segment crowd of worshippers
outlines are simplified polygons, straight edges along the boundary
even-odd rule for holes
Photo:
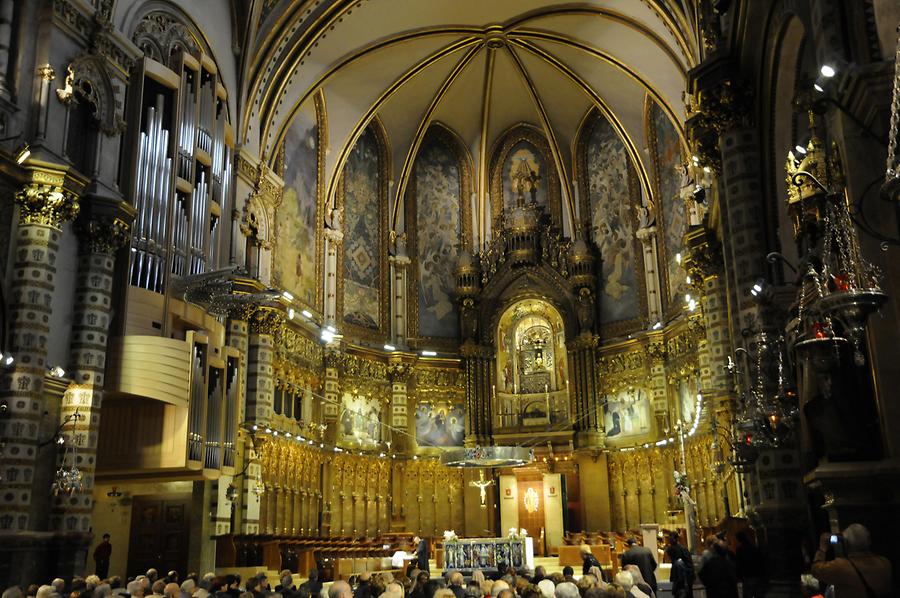
[[[281,571],[274,587],[264,572],[243,581],[240,575],[188,574],[182,581],[175,570],[161,578],[155,568],[124,582],[117,576],[102,578],[95,574],[66,581],[57,577],[49,585],[7,588],[0,598],[647,598],[655,598],[658,591],[655,573],[657,562],[652,551],[631,538],[621,558],[621,569],[614,574],[602,568],[589,546],[581,546],[582,568],[578,577],[569,565],[560,572],[548,573],[542,565],[524,572],[502,564],[488,575],[476,569],[467,579],[460,571],[448,570],[440,577],[432,577],[429,572],[417,567],[428,558],[417,559],[401,572],[362,573],[326,586],[321,583],[318,569],[311,570],[306,581],[296,586],[291,570]],[[677,532],[667,537],[665,552],[672,567],[670,572],[671,592],[675,598],[692,598],[696,577],[703,584],[707,598],[738,598],[740,582],[743,598],[763,597],[766,593],[767,579],[763,555],[744,533],[737,533],[738,548],[734,553],[729,550],[723,534],[707,537],[705,552],[696,558],[680,543]],[[810,571],[800,579],[802,596],[813,598],[818,596],[879,598],[892,596],[891,564],[887,559],[871,552],[869,530],[858,524],[852,524],[837,538],[824,533]],[[108,564],[99,560],[105,571]]]

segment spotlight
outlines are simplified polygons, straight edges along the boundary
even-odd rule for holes
[[[389,344],[385,344],[383,348],[387,351],[396,351],[396,347],[393,345]]]
[[[795,151],[799,154],[804,155],[807,153],[807,149],[801,144],[797,144],[795,147]]]
[[[815,82],[813,86],[813,87],[817,92],[822,93],[824,92],[824,87],[817,82]]]
[[[62,367],[57,365],[49,368],[48,373],[52,376],[58,378],[62,378],[66,375],[66,371]]]
[[[16,150],[14,155],[16,163],[20,165],[24,163],[31,155],[31,151],[29,145],[26,143],[22,143]]]
[[[118,492],[117,486],[112,486],[110,491],[108,493],[107,491],[107,496],[111,498],[117,498],[123,496],[122,492]]]
[[[288,318],[291,320],[293,320],[295,316],[295,311],[293,308],[289,308],[288,313]]]
[[[691,276],[687,275],[685,281],[687,285],[691,285],[692,284],[692,280]]]
[[[334,334],[337,332],[336,328],[332,325],[327,325],[325,329],[333,334]]]
[[[294,300],[294,296],[288,291],[284,291],[282,294],[283,298],[284,298],[289,301],[293,301]]]
[[[679,263],[679,266],[682,262],[682,255],[680,252],[675,254],[675,259],[678,265]]]
[[[0,353],[0,361],[3,365],[8,366],[13,364],[14,360],[14,358],[12,354],[4,354]]]
[[[663,322],[659,321],[652,326],[652,330],[658,330],[662,328],[662,323]]]
[[[312,313],[308,310],[305,309],[301,311],[302,315],[307,318],[312,318]]]
[[[775,291],[773,287],[766,280],[761,278],[754,283],[749,292],[756,302],[762,305],[769,304],[773,300]]]
[[[326,328],[322,330],[320,335],[321,339],[327,343],[334,341],[335,337],[334,333]]]
[[[421,350],[421,355],[427,357],[433,357],[437,355],[438,354],[434,351],[428,350],[423,350],[422,352]]]
[[[821,75],[827,78],[831,78],[835,76],[836,72],[835,68],[828,64],[823,64],[820,68]]]

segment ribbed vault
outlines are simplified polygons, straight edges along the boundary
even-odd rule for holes
[[[553,164],[560,175],[564,219],[571,221],[575,191],[573,183],[574,143],[581,121],[595,107],[611,122],[635,164],[646,201],[653,201],[644,117],[645,98],[655,100],[676,124],[684,120],[682,97],[686,71],[695,63],[696,43],[691,34],[690,17],[677,1],[599,0],[562,5],[540,0],[368,0],[363,2],[318,2],[280,4],[263,16],[266,33],[259,35],[256,62],[251,66],[248,92],[252,107],[242,128],[246,146],[258,144],[261,155],[272,163],[294,114],[322,89],[327,107],[328,142],[323,175],[325,200],[334,197],[340,172],[356,139],[376,116],[384,124],[391,154],[390,223],[396,229],[402,218],[401,199],[418,149],[429,125],[437,121],[459,136],[474,163],[474,188],[481,203],[489,191],[487,170],[491,147],[510,128],[525,121],[539,128],[551,146]],[[261,123],[257,132],[248,123]]]

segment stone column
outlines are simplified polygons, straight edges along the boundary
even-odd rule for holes
[[[259,497],[251,491],[256,482],[259,471],[259,464],[246,464],[255,457],[252,448],[245,435],[239,434],[236,443],[235,471],[240,472],[246,470],[242,476],[233,479],[224,475],[218,482],[227,486],[231,482],[238,490],[239,511],[235,513],[233,532],[252,533],[247,530],[258,529],[259,519]],[[255,306],[237,305],[228,311],[225,342],[227,346],[237,349],[240,355],[238,388],[236,397],[239,423],[246,421],[246,402],[249,338],[249,320],[255,310]],[[231,507],[237,508],[238,504]]]
[[[462,345],[460,352],[465,361],[466,375],[466,396],[467,412],[466,433],[465,446],[486,445],[490,443],[492,431],[494,375],[494,357],[492,348],[477,345],[470,340]]]
[[[63,397],[60,415],[60,422],[66,442],[78,447],[78,466],[83,475],[83,490],[72,497],[61,496],[54,498],[49,527],[55,531],[84,535],[84,551],[73,564],[77,573],[83,573],[92,524],[94,475],[96,464],[100,411],[102,400],[115,259],[115,252],[128,242],[130,226],[123,219],[112,217],[93,217],[76,225],[80,243],[80,250],[70,352],[69,372],[73,380]]]
[[[570,401],[574,408],[570,418],[575,422],[575,438],[576,448],[601,448],[604,444],[604,435],[601,414],[599,408],[595,349],[598,340],[590,333],[582,333],[568,345],[572,396]]]
[[[656,226],[646,226],[638,229],[635,236],[641,241],[643,249],[645,282],[648,306],[648,318],[651,324],[662,320],[662,299],[660,289],[660,278],[658,270],[659,266],[657,232]]]
[[[324,230],[325,242],[324,287],[324,324],[335,326],[337,316],[337,271],[343,234],[340,229],[340,217],[335,224],[333,216],[333,225],[338,228],[328,228]]]
[[[323,423],[327,426],[324,435],[327,443],[335,443],[338,437],[337,420],[339,413],[340,401],[339,356],[338,352],[332,349],[326,349],[325,360],[324,395],[325,399],[322,410],[323,416]]]
[[[412,371],[411,365],[401,362],[398,358],[392,359],[389,369],[389,373],[391,384],[390,420],[392,429],[408,430],[409,421],[408,416],[409,411],[408,404],[408,381]],[[391,450],[397,453],[408,453],[414,449],[413,443],[408,435],[395,435],[391,432]]]
[[[249,323],[251,332],[249,339],[247,384],[245,420],[260,425],[268,424],[273,416],[274,384],[274,370],[273,366],[274,350],[274,336],[282,320],[280,312],[260,308],[253,316]]]
[[[391,340],[394,345],[400,347],[406,347],[407,329],[407,271],[411,259],[405,255],[399,254],[389,257],[391,276],[392,307]]]
[[[16,360],[11,369],[6,372],[0,386],[0,405],[5,406],[6,417],[0,419],[0,436],[5,444],[0,461],[0,474],[3,478],[3,491],[0,495],[0,533],[33,529],[32,496],[34,492],[49,492],[50,488],[33,488],[42,415],[45,411],[43,385],[47,367],[47,345],[49,341],[52,298],[55,290],[56,258],[63,222],[76,217],[79,207],[75,195],[62,187],[62,178],[58,185],[30,183],[14,195],[19,208],[19,221],[16,234],[9,305],[9,347]]]

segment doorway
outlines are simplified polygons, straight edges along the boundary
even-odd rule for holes
[[[186,575],[187,571],[191,495],[167,495],[165,496],[135,496],[133,500],[129,546],[127,575],[132,576],[145,573],[149,568],[157,568],[161,577],[171,570],[178,571],[182,578]]]

